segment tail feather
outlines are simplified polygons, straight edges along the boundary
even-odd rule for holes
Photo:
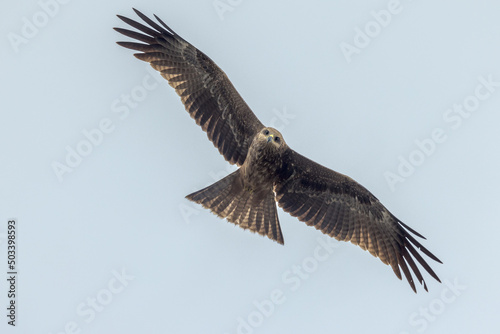
[[[222,218],[226,218],[228,221],[237,225],[244,229],[248,229],[276,241],[281,244],[284,244],[283,238],[278,218],[276,204],[274,194],[271,186],[269,190],[258,192],[251,192],[244,187],[239,176],[239,169],[219,181],[203,189],[186,196],[187,199],[200,204]]]

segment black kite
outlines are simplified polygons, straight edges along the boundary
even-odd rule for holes
[[[141,42],[117,42],[121,46],[142,52],[134,54],[138,59],[148,62],[160,73],[177,92],[190,116],[200,125],[214,145],[229,163],[239,166],[238,170],[212,185],[187,196],[189,200],[199,203],[217,215],[241,227],[258,233],[280,243],[284,242],[278,219],[276,203],[285,211],[307,224],[340,241],[350,241],[391,266],[397,277],[401,279],[400,267],[415,293],[416,291],[410,268],[427,291],[427,286],[416,264],[415,259],[434,279],[441,281],[417,250],[438,262],[442,262],[417,241],[414,236],[425,238],[403,223],[386,209],[373,194],[349,177],[319,165],[289,148],[279,131],[261,123],[233,86],[224,72],[206,55],[178,35],[156,16],[158,24],[134,9],[137,14],[148,26],[119,15],[120,19],[142,33],[115,27],[118,32]]]

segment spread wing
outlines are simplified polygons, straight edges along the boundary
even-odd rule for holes
[[[254,135],[264,127],[236,90],[224,72],[208,57],[178,35],[156,16],[161,26],[147,17],[139,11],[134,9],[137,14],[149,27],[128,18],[118,15],[120,19],[141,32],[118,28],[113,28],[124,35],[142,42],[117,42],[121,46],[142,52],[134,54],[138,59],[149,62],[153,68],[160,72],[181,98],[186,109],[192,118],[200,125],[214,145],[224,157],[228,161],[232,164],[242,165]]]
[[[282,167],[275,185],[276,200],[282,209],[307,224],[340,241],[350,241],[380,259],[384,264],[389,264],[398,278],[402,279],[400,267],[412,288],[416,292],[415,285],[410,270],[414,273],[419,282],[427,291],[427,286],[416,264],[415,260],[434,278],[440,282],[439,278],[420,254],[417,249],[432,259],[441,263],[441,261],[418,242],[412,234],[425,239],[424,237],[400,221],[385,208],[373,194],[352,179],[342,174],[335,172],[312,161],[290,149],[283,156]]]

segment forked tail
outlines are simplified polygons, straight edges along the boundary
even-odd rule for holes
[[[258,192],[254,192],[244,187],[243,183],[240,177],[239,169],[219,181],[203,189],[186,196],[187,199],[200,204],[222,218],[226,218],[230,222],[236,224],[244,229],[248,229],[276,241],[281,244],[284,244],[282,234],[279,223],[275,199],[273,191],[271,187],[267,190]]]

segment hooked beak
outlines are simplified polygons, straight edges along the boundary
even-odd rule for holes
[[[275,135],[270,134],[267,138],[267,143],[271,142],[273,140],[274,136]]]

